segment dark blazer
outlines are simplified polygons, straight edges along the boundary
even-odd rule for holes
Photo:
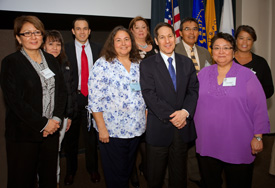
[[[6,139],[10,139],[16,141],[26,141],[37,142],[42,141],[43,137],[41,130],[46,126],[48,120],[46,117],[42,117],[42,97],[43,97],[40,77],[26,57],[19,51],[18,51],[4,58],[2,62],[1,73],[1,85],[6,105]],[[43,52],[49,67],[55,75],[55,103],[53,115],[62,119],[63,119],[67,95],[64,82],[63,76],[56,59],[51,55]]]
[[[180,135],[184,142],[188,142],[194,140],[196,137],[196,133],[193,120],[195,109],[197,103],[199,83],[198,82],[195,69],[192,60],[185,56],[175,53],[176,65],[177,91],[175,91],[170,75],[161,55],[159,53],[155,55],[147,58],[142,61],[140,67],[140,81],[143,97],[148,107],[148,111],[146,135],[146,142],[154,146],[169,146],[173,139],[174,132],[176,128],[170,121],[170,115],[177,110],[186,109],[190,114],[187,120],[187,125],[183,128],[179,130]]]
[[[207,49],[204,48],[197,45],[196,46],[197,52],[199,57],[200,69],[204,68],[205,66],[206,60],[211,66],[212,64],[212,58],[210,54]],[[183,55],[188,57],[187,53],[183,44],[182,41],[176,45],[175,52]]]
[[[64,81],[66,86],[67,92],[67,100],[65,112],[64,117],[71,119],[72,119],[76,116],[77,106],[76,102],[77,96],[77,92],[73,89],[74,85],[73,74],[72,70],[71,70],[69,65],[70,65],[68,61],[66,59],[61,65],[61,69],[64,77]]]
[[[72,88],[77,91],[79,79],[78,70],[77,60],[76,56],[75,41],[72,41],[66,44],[65,45],[65,51],[68,58],[68,60],[70,63],[71,68],[73,72],[74,87]],[[101,50],[101,46],[95,43],[91,42],[90,43],[90,44],[93,56],[93,63],[95,63],[98,58]]]

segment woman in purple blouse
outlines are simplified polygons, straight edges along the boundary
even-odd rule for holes
[[[213,58],[216,64],[205,68],[199,72],[198,77],[200,85],[199,96],[195,117],[194,116],[197,133],[196,145],[199,156],[199,162],[201,169],[202,177],[205,187],[214,188],[222,188],[222,172],[224,169],[227,187],[242,188],[251,187],[252,180],[253,166],[255,155],[263,150],[262,134],[269,132],[270,125],[268,115],[265,94],[260,83],[255,75],[249,69],[238,64],[233,61],[234,50],[236,45],[234,39],[231,35],[224,33],[219,33],[213,37],[211,43]]]

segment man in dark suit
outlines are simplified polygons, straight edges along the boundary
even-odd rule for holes
[[[148,188],[158,187],[162,187],[165,172],[168,164],[169,176],[169,187],[187,187],[187,182],[186,171],[187,143],[196,139],[196,133],[193,118],[197,102],[199,85],[197,80],[196,71],[192,62],[188,57],[174,53],[175,43],[175,33],[173,27],[166,23],[159,23],[155,28],[154,32],[156,45],[159,45],[160,53],[145,59],[141,62],[140,69],[140,82],[143,96],[148,107],[147,128],[146,132],[147,150],[147,158]]]
[[[87,118],[87,111],[85,107],[88,102],[88,89],[87,82],[89,71],[92,67],[96,60],[98,59],[101,48],[100,46],[96,44],[89,41],[88,39],[91,31],[89,26],[89,22],[84,18],[78,18],[73,21],[72,30],[73,35],[75,36],[75,40],[65,45],[65,49],[73,74],[74,85],[72,89],[77,91],[77,104],[78,108],[76,116],[72,119],[72,123],[70,129],[65,135],[63,143],[64,148],[66,157],[67,170],[65,180],[65,185],[72,185],[74,177],[77,170],[77,162],[78,146],[80,130],[80,127],[82,127],[85,146],[85,151],[86,167],[91,176],[91,180],[95,183],[100,181],[100,176],[98,172],[98,160],[96,136],[95,129],[91,126],[87,127],[88,123]]]
[[[197,73],[203,68],[212,64],[212,58],[210,54],[207,49],[204,48],[197,45],[196,44],[199,34],[199,25],[196,19],[191,17],[186,17],[186,18],[182,20],[180,28],[180,33],[182,40],[181,42],[176,45],[175,52],[186,56],[193,60],[194,65],[198,64],[195,66]],[[188,176],[190,180],[200,185],[200,180],[201,180],[196,153],[195,142],[190,142],[192,143],[189,143],[187,166],[188,172]]]

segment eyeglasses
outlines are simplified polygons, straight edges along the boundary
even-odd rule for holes
[[[230,50],[234,48],[232,47],[215,47],[214,46],[213,51],[220,51],[221,49],[226,52],[230,51]]]
[[[187,27],[182,30],[187,31],[192,31],[190,30],[194,31],[198,31],[198,28],[197,27],[191,28]]]
[[[33,33],[35,36],[41,36],[42,34],[42,32],[40,31],[36,31],[32,32],[26,31],[28,32],[20,33],[18,34],[26,37],[31,37]]]

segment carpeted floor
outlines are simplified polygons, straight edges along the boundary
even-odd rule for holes
[[[275,188],[275,176],[268,174],[270,161],[272,145],[275,138],[275,134],[272,135],[265,135],[263,140],[264,144],[264,151],[259,154],[258,155],[255,161],[254,167],[253,184],[252,188]],[[103,172],[101,167],[101,163],[99,160],[99,172],[102,176],[100,183],[95,184],[90,181],[89,176],[85,168],[85,156],[82,152],[78,157],[78,170],[74,180],[74,184],[70,186],[64,186],[64,178],[66,170],[65,163],[65,159],[63,156],[61,159],[61,173],[60,188],[105,188],[104,177]],[[141,188],[146,188],[146,181],[142,175],[139,175],[140,185]],[[198,186],[194,183],[190,181],[188,183],[188,188],[198,188]],[[162,188],[166,188],[165,184]],[[137,157],[140,159],[140,156]],[[100,155],[99,158],[100,160]]]

